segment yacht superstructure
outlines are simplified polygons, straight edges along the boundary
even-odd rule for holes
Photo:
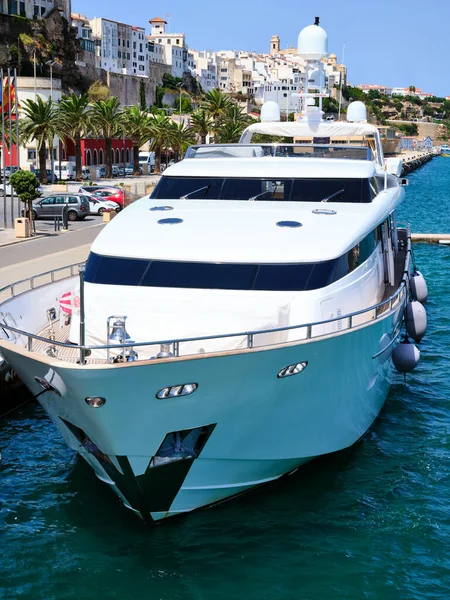
[[[184,161],[167,169],[152,196],[141,199],[119,214],[94,241],[86,265],[41,278],[26,293],[10,287],[10,298],[0,303],[0,348],[5,357],[36,396],[70,447],[78,452],[126,506],[143,519],[156,521],[229,498],[290,472],[316,457],[351,446],[368,430],[385,402],[392,376],[392,354],[398,342],[409,294],[410,252],[409,229],[396,226],[395,211],[404,198],[403,181],[386,170],[377,129],[363,122],[321,123],[319,111],[306,109],[303,120],[292,123],[267,122],[249,126],[238,145],[193,146]],[[257,133],[292,138],[292,143],[250,143]],[[71,294],[71,315],[62,310],[66,294]]]

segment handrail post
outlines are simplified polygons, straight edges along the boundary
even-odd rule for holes
[[[253,334],[248,334],[247,339],[247,347],[249,348],[253,348]]]
[[[85,265],[81,265],[79,268],[80,292],[80,356],[80,364],[83,365],[85,364],[85,357],[86,353],[85,348],[85,304],[84,285]]]

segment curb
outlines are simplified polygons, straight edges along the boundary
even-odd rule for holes
[[[39,239],[50,236],[46,233],[41,233],[43,234],[37,234],[34,236],[29,238],[17,239],[10,242],[4,243],[0,243],[0,248],[14,245]]]

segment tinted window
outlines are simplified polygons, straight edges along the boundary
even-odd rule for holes
[[[152,194],[153,198],[177,199],[181,198],[181,196],[193,193],[191,197],[197,199],[216,199],[220,197],[220,192],[223,180],[218,178],[182,178],[162,177]],[[192,192],[199,190],[196,194]]]
[[[92,283],[115,285],[125,285],[172,288],[219,289],[251,290],[296,291],[319,289],[333,283],[338,262],[346,262],[346,256],[339,259],[319,263],[283,265],[273,264],[227,264],[157,261],[104,257],[91,253],[86,266],[85,281]],[[346,267],[344,275],[348,272]]]
[[[221,195],[221,199],[246,200],[252,199],[257,200],[289,200],[289,196],[291,187],[291,180],[259,179],[225,179],[223,185]]]
[[[327,202],[363,203],[371,201],[374,194],[373,184],[367,179],[350,179],[346,178],[330,179],[314,179],[310,178],[296,179],[230,178],[167,177],[163,176],[150,197],[161,199],[177,199],[189,194],[189,199],[260,200],[270,200],[301,202],[319,202],[323,200]]]
[[[40,202],[41,205],[44,206],[53,205],[55,202],[55,198],[53,197],[49,197]]]
[[[290,200],[295,201],[311,202],[324,201],[331,203],[334,202],[350,202],[354,203],[367,202],[371,202],[371,197],[369,190],[368,180],[360,179],[298,179],[293,181],[292,193]]]

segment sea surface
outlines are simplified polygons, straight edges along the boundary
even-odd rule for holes
[[[398,375],[384,409],[368,435],[352,449],[314,462],[293,476],[226,503],[159,526],[147,527],[119,505],[115,497],[65,445],[39,406],[29,405],[0,422],[0,598],[55,599],[158,599],[352,600],[440,600],[450,598],[450,254],[449,246],[415,245],[416,265],[427,275],[429,332],[419,347],[423,356],[417,371],[404,379]],[[438,157],[410,175],[406,201],[400,212],[400,220],[410,222],[414,232],[450,232],[450,159]]]

